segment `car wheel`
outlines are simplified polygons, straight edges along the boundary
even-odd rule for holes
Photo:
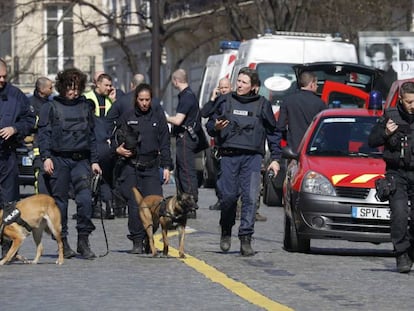
[[[295,226],[292,222],[292,221],[286,213],[285,212],[284,225],[284,249],[290,252],[308,253],[310,249],[310,239],[306,239],[300,238],[298,237],[297,232]]]

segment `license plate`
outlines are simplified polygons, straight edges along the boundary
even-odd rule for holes
[[[33,160],[31,158],[27,156],[23,156],[22,159],[22,165],[25,166],[32,166],[33,164]]]
[[[362,207],[352,207],[352,218],[368,219],[390,220],[390,209],[388,208],[382,208]]]

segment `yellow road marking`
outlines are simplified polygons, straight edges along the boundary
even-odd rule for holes
[[[169,255],[176,257],[184,263],[214,282],[215,282],[221,285],[237,295],[253,304],[263,308],[266,310],[279,311],[292,311],[293,309],[272,300],[252,289],[243,283],[234,280],[205,262],[194,257],[186,253],[186,258],[182,259],[178,258],[178,250],[169,246]],[[155,234],[154,239],[156,248],[161,249],[163,248],[162,238],[161,234]],[[167,237],[178,235],[178,231],[170,231]],[[186,232],[193,232],[186,229]]]

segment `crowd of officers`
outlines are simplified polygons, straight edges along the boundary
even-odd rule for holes
[[[317,76],[310,72],[302,72],[298,82],[299,90],[286,100],[286,105],[281,107],[281,117],[276,121],[270,102],[258,93],[260,82],[257,71],[246,67],[238,72],[235,91],[216,93],[200,112],[198,100],[188,83],[187,73],[181,68],[172,73],[172,84],[178,91],[178,103],[175,115],[166,116],[159,100],[153,97],[151,86],[145,83],[142,75],[138,74],[133,77],[129,91],[125,94],[113,87],[111,76],[103,72],[95,74],[93,87],[87,90],[87,75],[75,68],[66,69],[58,73],[54,86],[58,94],[52,97],[53,82],[44,76],[37,80],[33,96],[29,98],[7,80],[7,64],[0,58],[0,207],[3,211],[3,221],[19,199],[19,189],[16,147],[28,136],[32,135],[36,157],[34,165],[37,171],[36,186],[37,192],[52,195],[61,211],[64,258],[70,258],[79,255],[88,260],[96,257],[89,245],[89,235],[96,229],[91,219],[101,213],[108,219],[128,216],[128,237],[133,243],[130,253],[139,254],[147,250],[146,233],[138,214],[138,207],[131,188],[136,186],[143,195],[163,195],[162,185],[170,181],[170,172],[174,170],[178,198],[183,192],[192,195],[198,202],[198,183],[195,165],[195,154],[204,148],[201,116],[208,118],[206,129],[218,148],[219,170],[216,190],[221,228],[220,248],[224,253],[229,250],[239,204],[240,222],[237,235],[240,241],[240,252],[243,257],[256,254],[251,246],[260,194],[261,172],[267,142],[271,154],[266,169],[277,174],[280,169],[281,148],[280,143],[283,135],[287,133],[288,144],[295,146],[314,116],[326,107],[316,94]],[[412,229],[407,231],[408,197],[412,197],[412,161],[400,161],[402,151],[397,148],[396,162],[386,158],[389,138],[393,137],[398,128],[409,127],[413,122],[414,84],[402,86],[401,101],[392,113],[386,112],[387,119],[376,128],[369,141],[373,145],[384,144],[387,166],[387,177],[393,177],[397,184],[395,193],[390,196],[392,237],[397,254],[397,267],[400,272],[409,272],[414,259]],[[68,202],[71,197],[76,203],[77,252],[73,251],[68,242]],[[176,151],[175,168],[171,156],[170,134],[176,139]],[[91,180],[92,176],[99,176],[99,191],[92,193]],[[197,202],[186,216],[196,218]],[[3,238],[2,248],[3,254],[11,244]],[[105,208],[92,204],[97,201],[105,204]],[[168,123],[172,125],[171,134]]]

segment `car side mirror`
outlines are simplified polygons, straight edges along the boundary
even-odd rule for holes
[[[293,151],[291,147],[288,146],[282,149],[282,158],[298,160],[299,158],[299,153]]]

